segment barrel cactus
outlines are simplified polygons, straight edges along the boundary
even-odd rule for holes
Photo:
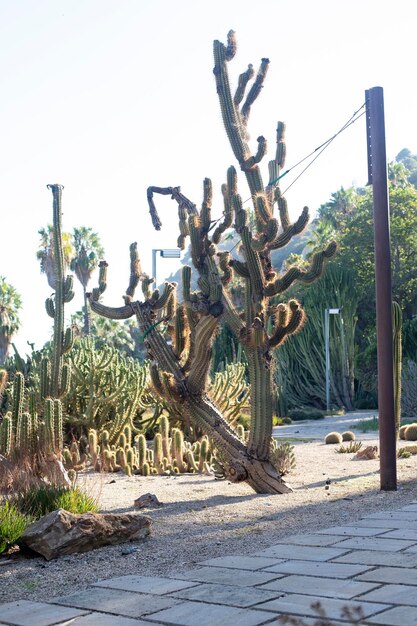
[[[327,444],[338,444],[342,443],[343,439],[342,435],[340,433],[336,432],[331,432],[326,435],[324,440],[326,445]]]

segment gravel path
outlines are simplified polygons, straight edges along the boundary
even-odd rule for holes
[[[382,493],[379,489],[379,461],[354,461],[352,455],[334,453],[337,446],[327,446],[319,441],[295,446],[297,465],[288,478],[294,493],[279,496],[257,495],[246,484],[236,485],[199,475],[184,475],[176,477],[126,477],[122,475],[86,474],[80,477],[80,484],[98,497],[102,511],[132,512],[134,499],[147,492],[154,493],[163,504],[161,508],[143,511],[153,519],[151,537],[142,543],[108,547],[88,553],[66,557],[49,562],[39,558],[17,558],[7,562],[5,558],[0,558],[0,603],[22,598],[40,600],[82,589],[98,580],[126,574],[157,575],[175,574],[205,559],[218,556],[253,553],[278,542],[287,536],[354,521],[367,513],[403,506],[417,498],[417,456],[398,460],[399,491]],[[367,445],[378,442],[370,440]]]

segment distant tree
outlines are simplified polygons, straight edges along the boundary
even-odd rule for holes
[[[404,188],[390,184],[389,192],[390,204],[390,222],[393,292],[393,298],[400,303],[406,320],[417,314],[417,190],[410,185]],[[372,194],[370,190],[365,196],[359,198],[353,217],[345,223],[343,230],[338,234],[339,248],[337,262],[355,270],[360,295],[360,309],[362,318],[371,316],[374,321],[374,239]]]
[[[359,195],[357,190],[353,187],[346,189],[342,186],[339,190],[331,194],[331,199],[326,203],[321,205],[318,211],[318,221],[323,221],[335,229],[339,228],[345,221],[351,218],[354,214],[358,200]]]
[[[53,227],[50,223],[46,228],[41,228],[38,232],[41,237],[39,245],[39,249],[36,254],[37,257],[40,262],[41,272],[46,274],[49,286],[54,290],[56,280],[54,254],[53,237]],[[64,257],[64,263],[68,266],[74,253],[71,239],[71,235],[68,233],[62,233],[62,238]]]
[[[13,337],[20,327],[20,323],[19,312],[21,308],[21,297],[12,285],[6,282],[5,277],[0,277],[0,364],[4,364],[7,358],[9,350]]]
[[[408,180],[410,173],[403,163],[394,161],[388,164],[388,178],[392,185],[396,187],[405,187],[410,184]]]
[[[93,272],[97,267],[100,259],[104,258],[104,250],[101,244],[98,234],[94,232],[91,228],[83,227],[73,229],[72,242],[74,251],[74,255],[71,261],[70,266],[71,271],[74,271],[83,288],[84,306],[84,334],[89,336],[91,326],[88,303],[86,295],[87,287]]]
[[[395,158],[395,161],[402,164],[408,171],[408,182],[412,185],[417,188],[417,154],[412,154],[409,149],[405,148],[399,152]]]

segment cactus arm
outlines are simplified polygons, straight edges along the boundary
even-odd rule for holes
[[[133,297],[137,286],[143,275],[141,267],[140,260],[137,250],[137,243],[135,242],[130,245],[130,276],[129,283],[128,287],[126,291],[126,295],[131,298]]]
[[[110,319],[117,320],[121,320],[128,319],[134,315],[134,312],[131,305],[127,305],[120,307],[111,307],[104,305],[101,303],[93,300],[92,294],[87,294],[89,298],[90,304],[93,311],[102,316]]]
[[[184,208],[189,216],[198,215],[198,212],[195,205],[180,192],[180,187],[169,187],[161,188],[163,187],[150,186],[147,191],[148,204],[153,226],[154,226],[155,230],[160,230],[162,225],[158,214],[156,208],[153,198],[154,193],[162,195],[171,195],[172,199],[176,200],[180,207]]]
[[[304,230],[308,223],[309,219],[309,212],[308,207],[304,207],[302,213],[294,224],[288,224],[288,217],[283,217],[284,215],[288,215],[287,210],[283,211],[280,211],[281,215],[281,222],[288,225],[278,237],[268,244],[268,249],[273,250],[281,248],[287,245],[295,235],[300,234]]]
[[[187,384],[188,388],[192,393],[205,391],[211,362],[212,352],[212,345],[215,333],[218,327],[219,322],[219,318],[210,315],[200,319],[195,329],[195,349],[190,366],[190,373],[187,380]]]
[[[297,267],[292,267],[282,276],[266,285],[265,290],[265,294],[270,297],[274,296],[285,291],[297,280],[304,283],[310,283],[314,281],[322,274],[325,261],[334,256],[336,252],[337,247],[335,242],[331,242],[324,251],[314,253],[309,269],[307,270],[303,270]]]
[[[289,313],[289,319],[284,319],[282,324],[279,319],[272,336],[269,338],[269,344],[272,348],[282,344],[287,337],[299,331],[306,319],[305,313],[299,304],[296,300],[290,300],[288,305]]]

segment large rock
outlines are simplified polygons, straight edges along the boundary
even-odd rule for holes
[[[50,513],[28,526],[22,535],[21,539],[29,548],[43,556],[48,560],[64,555],[89,551],[107,545],[123,543],[128,541],[143,539],[149,534],[151,520],[147,517],[135,514],[99,514],[95,513],[73,514],[63,509],[59,509]]]

